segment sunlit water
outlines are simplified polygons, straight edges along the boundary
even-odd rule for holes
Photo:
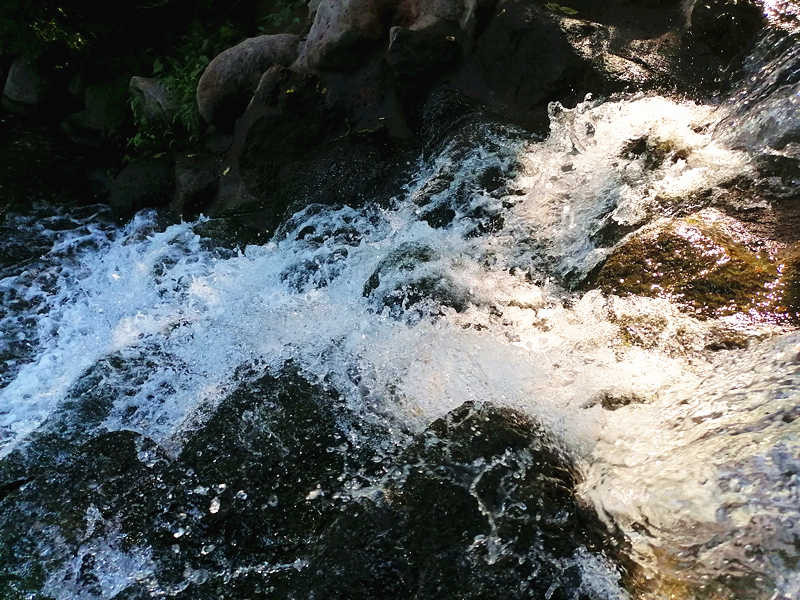
[[[389,419],[398,437],[418,430],[466,401],[489,401],[523,410],[542,422],[568,451],[583,478],[580,495],[629,538],[643,577],[684,582],[711,590],[730,579],[749,578],[748,598],[800,598],[796,543],[800,525],[800,419],[800,334],[776,326],[725,319],[695,320],[664,299],[605,297],[598,291],[574,292],[569,288],[599,264],[624,234],[686,210],[685,200],[741,174],[754,176],[753,159],[761,151],[792,153],[787,135],[798,128],[797,52],[789,46],[770,66],[751,72],[751,84],[738,93],[749,103],[711,106],[645,96],[585,101],[573,110],[551,105],[551,136],[542,140],[500,125],[476,124],[420,162],[403,195],[359,208],[314,205],[293,216],[268,244],[229,251],[202,234],[207,220],[162,227],[154,213],[142,212],[121,229],[104,222],[97,209],[10,218],[22,235],[50,251],[6,271],[0,283],[3,365],[0,394],[0,454],[16,449],[69,398],[81,374],[111,354],[122,359],[103,370],[103,385],[117,392],[112,411],[99,428],[137,430],[175,451],[187,430],[197,426],[237,384],[237,367],[254,364],[276,373],[290,360],[310,379],[336,388],[353,412],[365,419]],[[119,582],[151,568],[146,547],[126,553],[111,539],[94,553],[107,559],[108,598],[121,589]],[[669,158],[656,166],[625,150],[630,141],[643,138],[662,144]],[[706,348],[731,331],[750,340],[745,349],[712,351]],[[614,411],[603,409],[601,398],[633,398],[633,402]],[[79,592],[54,585],[50,592],[61,598],[79,597]],[[614,587],[616,578],[598,573],[602,585]]]

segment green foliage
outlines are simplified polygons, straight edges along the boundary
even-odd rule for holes
[[[578,11],[570,7],[551,2],[545,4],[545,7],[552,12],[559,12],[565,15],[570,16],[574,16],[578,14]]]
[[[258,28],[261,33],[296,32],[302,27],[307,10],[307,0],[275,0],[270,8],[269,12],[260,18]]]
[[[168,91],[175,108],[166,122],[151,122],[145,116],[138,98],[132,99],[131,106],[137,131],[129,140],[129,147],[140,153],[154,154],[182,144],[196,142],[202,132],[202,123],[196,103],[196,90],[199,79],[209,62],[220,52],[238,42],[243,35],[230,25],[223,25],[212,32],[206,30],[196,21],[176,47],[172,55],[154,60],[152,68],[152,76],[160,79]]]
[[[27,0],[0,0],[0,47],[4,53],[12,55],[24,54],[33,57],[41,55],[49,46],[58,45],[73,51],[79,51],[85,48],[92,34],[85,29],[70,9],[55,5],[49,2],[31,2]]]

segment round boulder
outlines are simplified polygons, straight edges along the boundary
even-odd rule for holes
[[[259,36],[247,39],[235,46],[226,50],[213,59],[200,78],[197,90],[197,101],[200,114],[205,121],[225,129],[230,129],[235,121],[244,111],[264,72],[273,65],[289,66],[297,57],[299,37],[295,35],[285,34]]]
[[[23,112],[41,103],[44,90],[44,81],[34,62],[28,58],[22,57],[15,60],[11,65],[4,85],[2,97],[4,107],[14,112]]]

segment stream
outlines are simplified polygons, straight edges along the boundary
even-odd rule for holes
[[[473,596],[406,581],[407,597],[800,599],[800,336],[793,322],[765,311],[694,313],[671,294],[610,294],[591,284],[603,262],[633,236],[693,215],[711,222],[726,222],[715,193],[737,177],[796,203],[799,180],[764,172],[764,160],[800,160],[800,48],[796,33],[771,31],[748,58],[740,86],[714,105],[648,94],[586,99],[573,108],[550,104],[550,134],[544,138],[486,118],[468,120],[422,154],[399,195],[358,205],[312,204],[295,214],[263,245],[232,246],[216,236],[216,218],[174,223],[149,210],[118,226],[103,205],[63,206],[38,201],[29,211],[5,213],[0,246],[0,452],[5,480],[0,505],[8,550],[1,582],[10,598],[211,598],[246,578],[250,597],[354,597],[345,588],[314,594],[314,564],[339,564],[322,545],[347,555],[346,540],[394,530],[388,525],[324,541],[354,506],[391,504],[396,481],[407,481],[417,465],[408,454],[430,425],[464,405],[497,407],[530,420],[574,477],[574,501],[605,527],[616,551],[580,544],[549,563],[560,565],[543,592],[535,592],[536,568],[519,580],[493,572]],[[525,474],[525,452],[474,461],[467,483],[485,525],[439,561],[533,565],[555,551],[521,543],[499,525],[512,511],[535,511],[509,483],[506,501],[491,503],[474,491],[494,463]],[[131,474],[132,489],[93,485],[76,450],[123,433],[136,449],[130,473],[154,472],[152,492]],[[227,479],[221,466],[216,479],[186,460],[188,447],[211,454],[232,431],[256,461],[268,461],[269,439],[283,439],[278,475]],[[279,518],[245,539],[230,531],[238,506],[284,507],[283,480],[304,480]],[[289,434],[295,397],[315,397],[311,428]],[[322,476],[296,452],[312,457],[323,446],[332,466]],[[409,521],[435,539],[440,521]],[[229,525],[200,525],[228,510]],[[243,548],[212,560],[221,543]],[[736,201],[764,204],[763,196],[743,194]],[[647,140],[651,151],[634,149],[631,140]],[[218,455],[213,464],[226,465],[234,456]],[[247,438],[259,422],[266,430]]]

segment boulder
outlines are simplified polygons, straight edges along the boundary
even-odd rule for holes
[[[122,220],[126,219],[139,210],[145,208],[163,206],[168,204],[173,197],[174,183],[174,172],[171,158],[163,157],[161,158],[145,158],[136,160],[128,164],[116,177],[112,182],[109,202],[115,217]]]
[[[133,99],[132,106],[137,117],[151,123],[168,123],[172,121],[176,107],[174,99],[162,81],[156,78],[133,76],[129,82],[129,90]]]
[[[298,67],[314,71],[321,70],[353,70],[363,64],[365,52],[378,46],[380,42],[385,41],[388,29],[387,16],[390,2],[386,0],[323,0],[319,5],[310,31],[301,49],[297,63]]]
[[[547,101],[570,92],[577,82],[582,82],[586,72],[590,70],[590,64],[576,52],[561,29],[558,17],[539,7],[523,0],[509,0],[499,4],[485,31],[478,38],[473,52],[467,60],[458,77],[458,86],[469,95],[489,105],[496,110],[527,126],[536,126],[547,121],[542,107]]]
[[[336,392],[308,382],[288,368],[274,378],[243,368],[243,383],[208,415],[186,423],[181,450],[171,455],[150,438],[130,431],[105,432],[92,428],[70,444],[37,449],[25,462],[16,452],[0,461],[0,591],[4,598],[32,597],[62,589],[71,597],[94,597],[110,591],[100,585],[116,575],[113,598],[148,598],[154,593],[188,599],[347,598],[403,597],[412,589],[416,598],[573,598],[609,600],[620,576],[605,556],[615,560],[622,552],[591,510],[577,500],[571,463],[535,421],[515,411],[486,404],[465,403],[414,437],[398,438],[389,433],[390,424],[351,415]],[[101,395],[87,406],[97,423],[115,399]],[[597,593],[588,578],[608,577],[605,595]],[[92,395],[104,368],[83,382]],[[84,406],[83,388],[75,390],[77,402]]]
[[[277,34],[260,36],[247,39],[235,46],[226,50],[213,59],[201,76],[197,89],[197,101],[200,114],[205,121],[227,130],[231,129],[234,122],[244,111],[257,87],[262,74],[273,65],[289,66],[297,57],[299,37],[291,34]]]
[[[416,23],[410,28],[395,26],[391,28],[389,36],[389,45],[386,58],[396,77],[418,85],[420,81],[437,74],[460,58],[461,48],[459,41],[461,31],[457,24],[437,18],[431,18]]]
[[[791,260],[783,267],[768,245],[743,233],[735,221],[712,209],[708,209],[683,218],[664,222],[630,236],[617,245],[595,276],[594,284],[607,293],[669,298],[698,318],[717,317],[742,313],[771,320],[795,319],[797,307],[792,291],[794,287]]]
[[[27,112],[42,102],[45,86],[45,82],[33,59],[25,57],[18,57],[10,66],[3,90],[2,101],[3,107],[13,112]]]
[[[691,32],[695,42],[704,45],[724,62],[746,54],[755,40],[757,34],[766,23],[760,6],[752,0],[696,0],[692,8],[690,20]]]

